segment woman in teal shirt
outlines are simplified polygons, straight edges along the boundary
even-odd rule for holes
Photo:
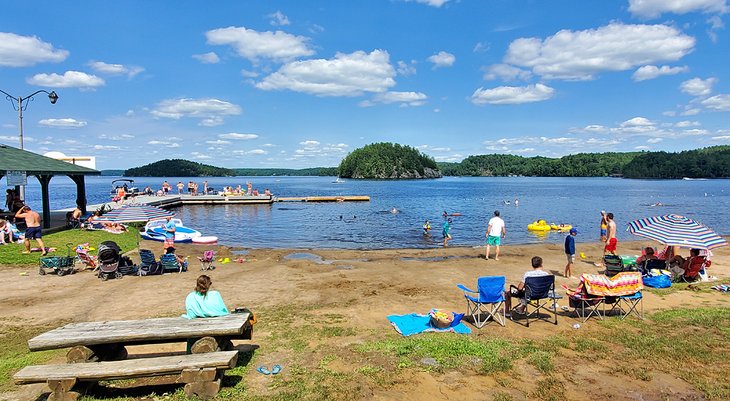
[[[214,290],[209,290],[212,282],[209,276],[205,275],[198,276],[195,290],[188,294],[185,301],[186,313],[183,317],[190,319],[202,317],[214,317],[228,315],[229,312],[219,292]]]

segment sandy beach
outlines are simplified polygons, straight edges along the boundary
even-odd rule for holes
[[[256,364],[279,363],[286,367],[306,362],[292,360],[285,350],[273,346],[284,331],[295,330],[301,323],[300,310],[324,327],[332,316],[341,316],[333,324],[348,330],[352,335],[328,339],[340,353],[371,339],[399,337],[385,317],[390,314],[425,313],[434,308],[465,312],[463,293],[455,287],[460,283],[474,287],[479,276],[505,275],[509,284],[517,284],[526,270],[530,269],[530,257],[543,256],[545,268],[556,275],[556,288],[564,284],[575,288],[579,279],[562,278],[565,258],[561,244],[504,245],[499,261],[484,259],[484,248],[407,249],[362,251],[340,250],[291,250],[251,249],[242,263],[237,263],[229,248],[218,247],[218,257],[231,257],[231,263],[215,263],[216,269],[209,272],[215,289],[220,291],[229,307],[244,306],[257,313],[259,320],[251,343],[261,347],[256,353]],[[192,288],[199,271],[198,255],[205,249],[201,246],[181,245],[177,254],[190,256],[190,270],[186,273],[147,277],[131,277],[103,282],[87,271],[64,277],[40,276],[35,269],[4,267],[0,270],[0,280],[5,284],[0,300],[0,315],[5,328],[16,325],[54,327],[70,322],[127,319],[177,315],[184,312],[183,299]],[[464,368],[434,371],[413,369],[400,373],[397,380],[383,384],[363,382],[351,396],[360,399],[493,399],[496,378]],[[610,363],[598,362],[576,372],[586,380],[566,379],[564,393],[569,399],[580,399],[588,393],[592,399],[705,399],[694,384],[663,373],[656,373],[649,382],[610,373]],[[492,323],[480,330],[467,323],[476,338],[500,338],[537,341],[559,333],[570,339],[581,332],[602,329],[597,322],[589,321],[578,331],[572,327],[579,320],[562,310],[557,326],[543,322],[534,323],[528,328],[509,321],[504,328]],[[695,291],[681,290],[659,295],[645,290],[644,308],[646,313],[678,307],[728,306],[729,296],[711,290]],[[598,243],[583,243],[579,236],[577,247],[587,258],[577,260],[573,274],[594,273],[601,269],[594,266],[603,250]],[[730,247],[716,249],[710,274],[726,283],[730,277]],[[254,369],[248,369],[245,378],[248,393],[263,395],[276,393]],[[25,386],[0,396],[6,399],[34,399],[44,391],[44,386]],[[655,245],[647,240],[620,244],[620,254],[637,254],[642,246]],[[534,386],[540,375],[521,365],[516,368],[528,388]],[[332,363],[331,369],[352,370],[355,358],[344,356]],[[322,344],[314,341],[307,346],[313,355],[322,353]],[[320,256],[322,261],[290,257],[304,252]],[[512,383],[512,395],[518,397],[522,384]],[[143,243],[142,248],[159,249],[160,243]],[[567,376],[567,371],[560,365],[557,369]],[[285,369],[282,381],[292,372]],[[428,336],[442,336],[450,334],[424,334]]]

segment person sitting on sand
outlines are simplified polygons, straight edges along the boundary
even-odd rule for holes
[[[656,255],[655,256],[655,251],[653,247],[646,247],[644,250],[643,254],[638,258],[636,262],[638,266],[639,265],[644,263],[648,260],[654,260],[658,259]]]
[[[27,254],[31,253],[30,246],[30,239],[35,239],[40,247],[42,256],[46,256],[47,251],[42,240],[42,232],[40,224],[41,220],[40,216],[36,211],[31,210],[30,206],[24,205],[15,215],[15,219],[21,218],[25,219],[26,227],[25,237],[24,241],[25,249],[22,253]]]
[[[531,264],[533,269],[524,273],[523,278],[516,288],[512,287],[510,291],[504,291],[505,303],[505,315],[510,318],[511,304],[511,298],[520,298],[520,307],[515,310],[515,312],[522,314],[526,311],[526,304],[524,299],[525,289],[524,291],[525,282],[528,277],[537,277],[550,275],[547,271],[543,270],[543,262],[542,258],[538,256],[534,256],[531,260]]]
[[[212,282],[209,276],[205,275],[200,275],[197,279],[195,289],[187,295],[185,302],[186,314],[182,316],[188,319],[224,316],[230,314],[219,292],[214,290],[210,290]]]

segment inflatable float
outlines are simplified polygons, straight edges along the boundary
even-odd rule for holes
[[[200,236],[198,237],[194,237],[192,238],[192,242],[198,244],[212,244],[217,243],[218,239],[216,236]]]
[[[552,229],[550,224],[549,224],[544,220],[538,220],[540,221],[535,221],[527,226],[527,229],[531,231],[549,231]]]
[[[563,231],[569,231],[571,228],[572,230],[572,225],[568,224],[563,224],[557,225],[553,223],[550,226],[552,230]]]
[[[141,237],[148,240],[161,241],[161,242],[165,240],[165,228],[166,220],[155,220],[147,223],[145,226],[144,232],[140,233]],[[198,231],[184,226],[180,219],[170,219],[176,226],[175,234],[175,238],[174,242],[179,243],[192,243],[194,238],[202,236],[202,234]]]

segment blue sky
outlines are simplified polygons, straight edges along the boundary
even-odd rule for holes
[[[347,153],[368,143],[387,141],[415,146],[438,161],[459,161],[470,155],[496,153],[551,157],[582,152],[653,150],[673,151],[730,143],[730,44],[726,24],[729,7],[726,0],[425,0],[231,1],[185,1],[55,1],[5,2],[0,17],[0,90],[23,97],[39,89],[56,91],[61,99],[53,106],[41,93],[24,112],[25,148],[37,152],[60,151],[68,155],[94,155],[99,169],[134,167],[165,158],[181,158],[224,167],[288,167],[336,166]],[[9,102],[0,108],[0,143],[18,146],[17,116]]]

